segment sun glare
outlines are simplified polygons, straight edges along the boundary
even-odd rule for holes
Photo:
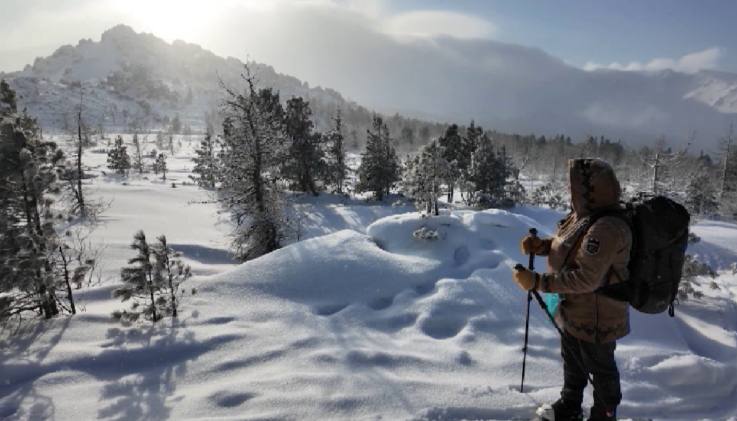
[[[116,6],[124,13],[130,16],[133,24],[141,30],[153,33],[169,41],[177,39],[192,40],[206,34],[217,17],[225,12],[224,10],[231,6],[232,2],[207,2],[199,0],[130,0],[125,2],[115,2]]]

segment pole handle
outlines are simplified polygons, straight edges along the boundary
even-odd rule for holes
[[[528,268],[530,271],[534,271],[534,262],[535,254],[530,252],[528,264]],[[533,238],[538,238],[538,232],[536,228],[530,228],[529,233],[529,235]]]

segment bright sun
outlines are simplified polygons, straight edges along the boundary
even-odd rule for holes
[[[138,31],[150,32],[159,37],[169,41],[177,39],[194,42],[208,37],[209,32],[218,30],[218,23],[244,10],[260,13],[269,13],[277,9],[280,4],[288,2],[290,0],[108,0],[108,8],[117,10]]]
[[[232,5],[231,1],[173,0],[129,0],[124,2],[115,1],[114,6],[124,14],[129,16],[131,24],[138,30],[152,33],[169,41],[176,39],[190,40],[198,38],[209,30],[215,18],[225,13],[228,8]]]

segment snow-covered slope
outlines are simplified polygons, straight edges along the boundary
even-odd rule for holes
[[[77,292],[78,304],[86,310],[82,314],[45,321],[33,320],[4,330],[0,339],[0,419],[122,419],[475,420],[525,419],[536,405],[556,400],[562,377],[557,334],[539,309],[532,311],[526,394],[518,393],[526,297],[511,281],[511,266],[522,259],[516,242],[531,226],[550,234],[561,214],[549,210],[523,207],[505,211],[459,211],[427,219],[401,206],[381,206],[327,196],[299,203],[308,212],[301,241],[239,266],[227,257],[228,222],[204,191],[183,184],[190,170],[188,139],[171,162],[168,182],[133,175],[125,184],[114,177],[102,175],[104,155],[90,153],[95,197],[112,201],[92,239],[104,250],[106,283]],[[619,343],[617,354],[625,397],[620,414],[624,417],[651,417],[664,420],[729,419],[737,413],[737,276],[725,270],[734,259],[737,225],[705,221],[693,229],[702,239],[692,251],[711,258],[721,271],[714,289],[706,278],[695,288],[704,295],[679,304],[675,318],[632,313],[632,334]],[[185,285],[199,292],[185,298],[180,319],[125,327],[112,321],[110,312],[124,305],[110,298],[118,268],[133,254],[127,247],[135,230],[144,228],[149,236],[165,234],[198,275]]]
[[[737,113],[737,75],[725,72],[707,71],[702,71],[697,76],[697,85],[691,92],[687,93],[685,97],[695,99],[715,108],[724,113]]]

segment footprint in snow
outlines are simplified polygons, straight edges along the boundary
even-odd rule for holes
[[[234,407],[242,405],[245,402],[255,397],[257,395],[253,393],[237,393],[225,391],[220,391],[210,396],[210,399],[215,402],[218,406],[225,407]]]

